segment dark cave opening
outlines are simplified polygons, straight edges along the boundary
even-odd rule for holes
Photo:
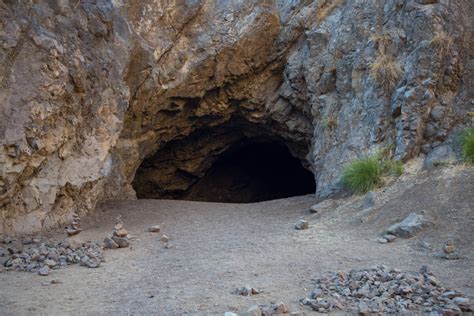
[[[315,183],[313,174],[303,167],[300,160],[292,156],[287,147],[281,143],[276,142],[257,142],[240,144],[232,147],[220,155],[203,177],[198,180],[181,198],[188,200],[215,202],[248,203],[315,193]]]

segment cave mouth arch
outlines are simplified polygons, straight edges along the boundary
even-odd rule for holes
[[[200,135],[200,141],[192,141],[178,142],[144,160],[138,170],[132,184],[139,198],[158,198],[214,202],[241,203],[250,203],[315,193],[315,184],[314,175],[302,165],[303,161],[293,156],[285,143],[274,138],[262,137],[237,137],[229,143],[230,139],[225,137],[226,146],[222,147],[221,140],[214,135],[205,141],[209,147],[212,142],[217,142],[215,151],[206,153],[203,157],[200,147],[192,147],[203,142]]]

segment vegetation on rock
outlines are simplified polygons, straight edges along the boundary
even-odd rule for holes
[[[343,184],[353,190],[358,192],[363,193],[367,192],[373,189],[381,182],[382,172],[380,164],[376,156],[367,157],[361,158],[351,163],[344,169],[342,178]]]
[[[470,163],[474,163],[474,127],[472,127],[467,129],[462,133],[461,138],[461,146],[463,154],[465,160]]]
[[[383,176],[393,176],[397,177],[403,174],[404,168],[401,161],[390,158],[391,147],[389,147],[379,151],[379,152],[374,155],[357,159],[345,167],[342,177],[342,183],[349,188],[360,193],[365,193],[372,190],[382,183]]]
[[[400,67],[392,57],[385,54],[379,54],[374,61],[370,65],[370,74],[379,85],[387,92],[391,89],[395,87],[403,72]]]

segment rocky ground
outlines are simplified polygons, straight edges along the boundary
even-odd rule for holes
[[[100,267],[92,269],[80,264],[81,253],[77,253],[79,261],[68,259],[68,255],[58,254],[57,265],[49,266],[48,274],[43,277],[36,266],[31,272],[15,272],[13,265],[0,272],[0,314],[62,314],[71,312],[113,314],[147,313],[164,315],[181,314],[214,314],[251,312],[255,315],[262,312],[303,312],[308,315],[319,312],[369,312],[387,307],[392,311],[411,308],[460,311],[469,309],[474,295],[473,208],[474,170],[460,166],[442,166],[430,172],[415,172],[408,167],[408,173],[384,188],[366,195],[318,202],[311,195],[251,204],[230,204],[161,200],[115,201],[102,205],[96,215],[82,219],[80,233],[68,240],[103,242],[105,238],[125,234],[122,229],[126,228],[130,245],[122,249],[100,250]],[[29,238],[22,251],[43,247],[49,251],[62,247],[66,253],[72,248],[60,243],[67,235],[62,231],[51,234],[47,239]],[[5,254],[0,258],[13,255],[7,250],[25,239],[17,239],[0,245]],[[421,226],[415,229],[411,238],[406,238],[406,228],[421,217]],[[43,252],[43,262],[48,259],[49,254]],[[124,226],[116,226],[118,217]],[[75,252],[86,251],[77,246]],[[150,230],[151,225],[161,225]]]

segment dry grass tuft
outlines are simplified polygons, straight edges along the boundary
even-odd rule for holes
[[[437,31],[433,37],[430,42],[430,46],[437,48],[438,48],[438,53],[444,58],[450,54],[452,47],[453,43],[453,39],[446,33],[443,31]]]
[[[318,24],[322,22],[327,16],[331,14],[331,13],[334,9],[342,4],[345,0],[326,0],[321,2],[317,11],[316,20]]]
[[[395,61],[392,57],[384,54],[379,54],[373,63],[369,65],[370,74],[381,87],[383,87],[384,91],[388,93],[392,89],[395,87],[403,72],[399,65]]]

